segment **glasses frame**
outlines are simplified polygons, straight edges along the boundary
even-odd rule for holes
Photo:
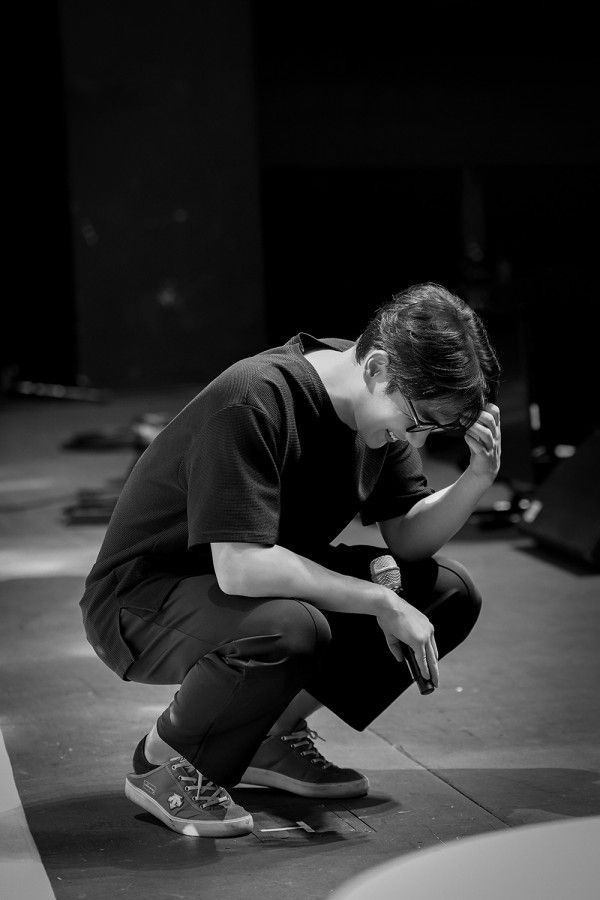
[[[432,433],[451,432],[457,434],[464,434],[466,430],[458,418],[453,422],[445,424],[434,422],[425,421],[420,419],[412,402],[408,397],[404,397],[415,424],[409,426],[405,429],[407,433],[421,433],[425,432]]]

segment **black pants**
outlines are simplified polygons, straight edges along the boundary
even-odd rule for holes
[[[304,689],[356,730],[363,730],[412,683],[405,664],[394,659],[374,616],[323,611],[302,600],[283,598],[250,598],[223,594],[213,574],[182,578],[158,612],[124,608],[121,612],[121,631],[136,660],[127,672],[127,679],[143,683],[181,685],[170,705],[157,720],[158,735],[214,782],[227,786],[236,785],[265,735],[300,689]],[[400,563],[404,597],[426,614],[433,624],[440,658],[466,639],[478,616],[482,601],[465,568],[453,561],[438,557],[415,563]],[[369,561],[386,551],[375,546],[330,546],[312,558],[332,570],[369,580]]]

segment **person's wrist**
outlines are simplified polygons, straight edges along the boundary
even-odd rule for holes
[[[485,492],[493,483],[496,477],[496,474],[489,471],[483,472],[478,472],[470,466],[465,469],[464,473],[465,479],[471,483],[479,493]]]
[[[393,615],[397,612],[398,604],[400,599],[394,591],[382,585],[374,585],[378,590],[375,596],[374,612],[377,617],[384,619]]]

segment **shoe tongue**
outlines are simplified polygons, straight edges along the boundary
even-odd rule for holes
[[[207,792],[209,793],[213,793],[217,790],[222,791],[225,799],[227,798],[227,791],[201,774],[197,768],[181,755],[170,759],[171,762],[179,762],[197,778],[201,780],[201,793]]]

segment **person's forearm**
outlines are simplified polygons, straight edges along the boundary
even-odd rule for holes
[[[372,614],[378,616],[387,613],[393,604],[392,592],[368,581],[332,571],[311,560],[278,545],[268,547],[252,544],[235,544],[228,547],[227,556],[219,568],[223,574],[217,576],[221,589],[230,594],[252,597],[287,597],[305,600],[320,609],[349,613]]]
[[[467,469],[454,483],[421,500],[401,519],[381,523],[381,531],[388,547],[398,557],[408,560],[427,558],[437,552],[465,523],[480,499],[492,483],[494,479],[474,477]]]

